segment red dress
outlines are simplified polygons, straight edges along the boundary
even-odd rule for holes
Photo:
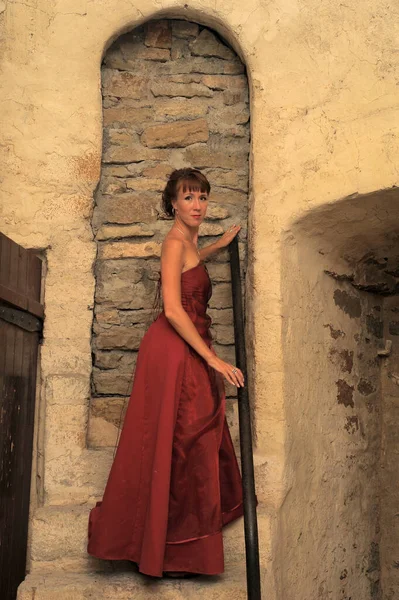
[[[139,351],[133,387],[118,448],[102,501],[90,512],[88,553],[102,559],[134,561],[142,573],[160,577],[164,571],[182,571],[206,574],[218,574],[224,571],[222,526],[242,515],[242,490],[240,473],[225,416],[225,397],[222,376],[209,366],[182,338],[169,323],[162,312],[149,328],[142,341]],[[204,341],[211,347],[210,326],[211,320],[206,311],[211,294],[211,283],[205,266],[200,264],[182,274],[181,281],[182,304]]]

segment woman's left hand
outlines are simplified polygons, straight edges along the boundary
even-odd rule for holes
[[[241,228],[241,225],[237,225],[233,224],[235,225],[230,226],[228,230],[219,238],[218,243],[219,247],[222,248],[227,247],[239,232]]]

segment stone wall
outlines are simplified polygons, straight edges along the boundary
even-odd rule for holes
[[[102,68],[103,115],[104,131],[102,171],[93,218],[93,227],[98,245],[96,266],[95,318],[93,328],[93,379],[88,441],[91,448],[115,445],[117,431],[130,389],[137,351],[142,337],[153,316],[152,309],[159,277],[159,258],[162,240],[173,222],[161,212],[160,197],[169,173],[175,168],[186,166],[200,168],[207,175],[212,187],[207,219],[200,229],[200,245],[210,243],[234,222],[243,225],[239,237],[244,276],[246,255],[249,136],[248,88],[244,65],[236,55],[214,32],[195,23],[176,20],[152,21],[120,37],[106,53]],[[219,356],[234,363],[232,308],[228,254],[226,250],[210,261],[209,270],[213,285],[213,295],[210,303],[215,349]],[[228,414],[233,436],[237,442],[237,426],[234,403],[228,403]],[[228,386],[227,396],[235,396],[234,386]]]

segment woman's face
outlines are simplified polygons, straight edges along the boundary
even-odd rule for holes
[[[172,203],[177,216],[189,227],[198,227],[203,221],[206,214],[208,203],[208,193],[197,190],[190,191],[188,183],[185,186],[183,181],[178,190],[177,196],[176,200]]]

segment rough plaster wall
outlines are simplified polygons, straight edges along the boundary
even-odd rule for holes
[[[396,295],[385,298],[384,303],[384,315],[385,337],[393,342],[391,353],[384,361],[382,372],[382,403],[383,425],[382,431],[381,484],[381,565],[383,588],[383,600],[393,600],[398,597],[399,583],[399,494],[398,490],[399,474],[399,380],[399,342],[398,338],[399,330],[398,325],[399,299]],[[396,255],[396,267],[399,262]]]
[[[285,368],[285,397],[288,443],[286,447],[287,481],[291,487],[280,513],[277,546],[280,593],[288,600],[306,598],[380,599],[384,587],[384,560],[392,560],[392,550],[380,530],[388,529],[395,500],[394,492],[380,487],[381,446],[383,426],[393,415],[384,413],[381,380],[381,366],[387,359],[377,354],[384,348],[384,297],[398,290],[397,260],[385,258],[397,254],[398,228],[398,189],[362,196],[354,195],[335,203],[311,211],[284,232],[284,298],[283,325]],[[395,441],[391,428],[387,437],[392,447]],[[384,526],[384,510],[388,517]],[[299,577],[304,585],[298,586]]]
[[[287,460],[281,320],[281,229],[307,211],[352,194],[387,188],[398,183],[397,55],[395,51],[398,23],[393,9],[382,0],[351,1],[339,5],[331,0],[296,2],[250,0],[244,3],[238,0],[194,0],[190,3],[156,0],[104,0],[101,4],[84,0],[37,0],[31,3],[8,0],[5,4],[1,73],[4,84],[1,91],[2,197],[1,213],[2,231],[24,246],[47,249],[49,269],[46,284],[46,324],[42,358],[42,396],[45,409],[46,435],[40,451],[45,454],[43,477],[46,502],[65,503],[86,500],[91,479],[96,477],[85,449],[91,361],[90,348],[94,286],[93,265],[96,248],[90,223],[94,190],[100,174],[102,126],[100,83],[100,62],[105,48],[122,33],[153,17],[183,17],[213,27],[230,42],[247,65],[251,94],[252,155],[251,160],[252,213],[249,231],[253,303],[249,306],[251,355],[257,367],[251,371],[256,407],[255,431],[258,449],[268,458],[268,473],[262,491],[272,511],[280,506],[291,480]]]
[[[98,246],[95,299],[93,391],[89,425],[89,446],[96,447],[114,446],[123,408],[127,407],[126,397],[130,392],[133,371],[141,338],[154,315],[152,309],[159,277],[159,257],[162,240],[173,223],[161,210],[161,193],[171,170],[185,166],[201,168],[211,181],[211,199],[206,223],[200,229],[200,245],[211,243],[234,222],[243,225],[239,235],[244,277],[247,222],[249,131],[248,87],[244,66],[239,58],[207,28],[201,28],[195,23],[176,20],[159,20],[150,22],[119,38],[106,53],[102,68],[104,146],[101,178],[95,201],[93,224]],[[212,332],[216,353],[230,362],[235,362],[233,341],[232,308],[228,254],[226,250],[207,263],[213,286],[210,313],[213,320]],[[238,443],[236,403],[230,401],[227,405],[228,418],[234,441]],[[227,385],[227,396],[236,397],[235,387]]]
[[[298,242],[287,254],[284,317],[285,385],[288,440],[287,453],[292,471],[292,486],[282,508],[279,535],[279,583],[281,596],[286,600],[379,599],[378,533],[379,529],[379,495],[378,478],[381,423],[378,350],[382,336],[381,297],[356,290],[348,282],[338,282],[323,272],[322,263],[307,247],[307,239]]]

